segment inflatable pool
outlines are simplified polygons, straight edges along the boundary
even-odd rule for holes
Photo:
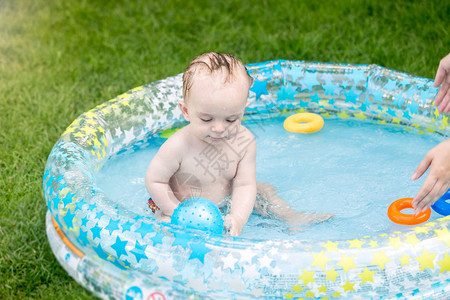
[[[175,127],[184,120],[176,105],[182,96],[182,77],[179,75],[136,88],[81,115],[67,129],[50,152],[43,178],[43,189],[48,208],[47,219],[47,233],[51,247],[58,261],[77,282],[98,296],[105,298],[130,299],[182,299],[191,297],[204,299],[287,298],[412,298],[416,299],[443,298],[450,294],[450,247],[449,218],[445,217],[412,227],[405,231],[362,237],[352,240],[255,240],[247,238],[235,238],[193,230],[183,230],[178,227],[158,222],[150,216],[141,216],[110,198],[96,185],[96,174],[108,159],[146,144],[151,136]],[[417,134],[432,132],[449,137],[448,118],[438,113],[433,104],[437,89],[433,88],[431,80],[417,77],[373,65],[351,65],[278,60],[248,65],[248,69],[255,80],[249,96],[250,105],[245,115],[267,118],[293,112],[309,112],[321,115],[325,120],[330,117],[364,119],[369,119],[379,123],[406,127]]]

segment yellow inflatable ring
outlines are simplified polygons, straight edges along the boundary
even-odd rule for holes
[[[320,115],[312,113],[297,113],[285,119],[284,123],[284,127],[287,131],[299,133],[313,133],[318,131],[322,129],[324,124],[324,120]]]

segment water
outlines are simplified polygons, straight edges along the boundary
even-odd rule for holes
[[[242,237],[262,239],[352,239],[364,236],[408,229],[409,227],[392,223],[386,215],[387,207],[396,199],[414,196],[421,186],[427,174],[417,181],[411,181],[410,177],[419,163],[427,152],[445,138],[437,135],[418,135],[398,126],[373,124],[367,121],[332,119],[325,119],[325,126],[321,131],[314,134],[301,134],[288,132],[283,129],[283,116],[268,120],[250,121],[244,123],[255,135],[257,143],[257,180],[270,183],[277,188],[279,195],[299,211],[336,214],[331,221],[311,226],[299,231],[292,230],[283,222],[261,217],[253,213],[242,233]],[[149,145],[137,151],[118,155],[107,162],[98,174],[98,184],[112,200],[128,207],[139,214],[147,216],[153,215],[147,207],[148,195],[144,185],[144,177],[149,162],[166,139],[158,137],[152,137]],[[433,211],[430,220],[441,217]]]

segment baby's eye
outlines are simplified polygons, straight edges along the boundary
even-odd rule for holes
[[[213,119],[208,119],[200,118],[203,122],[209,122]]]
[[[238,119],[228,119],[227,122],[232,123],[236,121]]]

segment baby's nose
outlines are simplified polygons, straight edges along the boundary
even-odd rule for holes
[[[214,132],[218,132],[219,133],[224,132],[226,128],[226,124],[223,122],[215,122],[212,127],[212,131]]]

